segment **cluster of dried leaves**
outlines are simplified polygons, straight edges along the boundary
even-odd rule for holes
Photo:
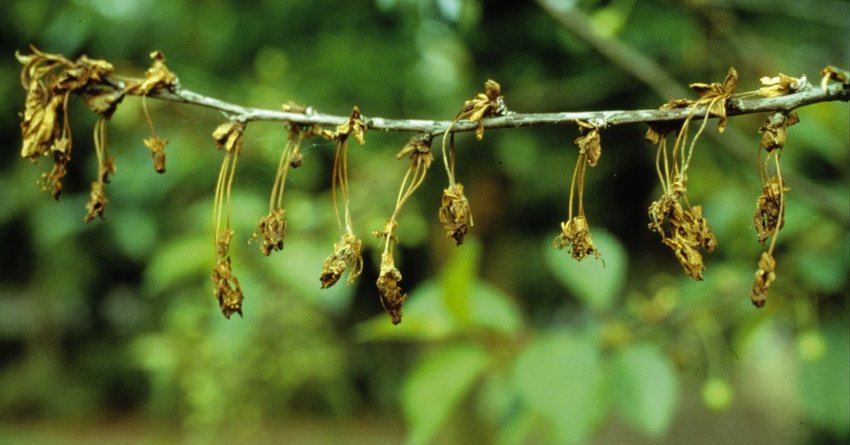
[[[579,152],[571,181],[569,199],[568,219],[561,223],[561,233],[555,237],[553,244],[556,248],[561,249],[567,248],[574,259],[580,261],[590,254],[599,259],[601,255],[593,243],[583,205],[583,195],[586,166],[595,167],[601,156],[601,137],[599,128],[586,122],[577,121],[581,134],[574,142],[579,146]],[[578,194],[578,211],[574,217],[574,196]]]

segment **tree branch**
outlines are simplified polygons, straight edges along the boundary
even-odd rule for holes
[[[577,112],[535,113],[520,113],[510,112],[503,116],[484,118],[481,123],[485,129],[514,128],[532,126],[572,124],[580,120],[601,128],[627,124],[683,121],[693,110],[687,107],[668,110],[651,109]],[[303,113],[265,109],[241,106],[181,88],[177,88],[173,91],[162,89],[155,90],[147,97],[211,108],[231,115],[232,119],[242,121],[279,121],[307,125],[340,125],[348,120],[348,116],[342,116],[319,113],[308,107]],[[825,90],[811,86],[801,91],[783,96],[752,99],[732,98],[727,101],[727,116],[776,111],[788,111],[815,103],[833,101],[850,101],[850,87],[840,84],[832,84]],[[464,120],[453,124],[447,120],[396,119],[379,117],[369,117],[364,114],[363,120],[370,129],[384,131],[417,132],[434,135],[443,133],[451,126],[453,132],[473,131],[478,127],[477,123]],[[693,117],[704,117],[705,109],[697,109]],[[123,82],[112,80],[119,87]]]

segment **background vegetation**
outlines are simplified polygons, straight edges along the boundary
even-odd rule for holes
[[[824,64],[850,67],[848,2],[702,1],[553,1],[557,7],[587,15],[583,23],[613,44],[626,44],[659,63],[676,82],[651,88],[591,47],[534,3],[465,0],[279,1],[3,0],[0,18],[0,245],[0,442],[27,443],[212,441],[216,439],[310,443],[624,443],[845,443],[850,435],[850,348],[848,284],[850,273],[850,114],[846,103],[821,104],[800,109],[801,123],[790,129],[782,169],[791,191],[777,253],[778,275],[765,310],[753,309],[748,296],[760,249],[750,222],[759,190],[756,157],[762,115],[730,119],[726,135],[701,139],[691,171],[690,200],[703,205],[720,247],[708,257],[704,283],[693,282],[647,228],[646,206],[658,195],[653,148],[642,138],[646,128],[637,126],[604,131],[602,160],[587,176],[584,204],[606,267],[590,259],[578,264],[551,244],[565,215],[577,133],[574,127],[488,131],[481,143],[468,134],[458,137],[458,179],[465,184],[477,225],[462,248],[445,239],[435,216],[446,177],[436,168],[401,215],[397,260],[410,294],[403,323],[395,328],[382,312],[374,286],[379,254],[369,234],[388,218],[407,162],[393,159],[409,135],[368,133],[366,145],[351,147],[351,189],[355,228],[366,243],[366,272],[355,285],[319,291],[319,271],[337,236],[329,195],[332,142],[310,141],[302,167],[291,172],[284,201],[289,225],[285,250],[266,259],[246,242],[264,208],[286,132],[282,124],[251,124],[234,186],[234,267],[246,293],[245,319],[224,320],[211,296],[213,190],[220,159],[209,134],[225,117],[211,111],[148,100],[159,135],[170,139],[167,174],[157,176],[141,140],[149,135],[138,99],[127,100],[109,123],[109,145],[117,163],[106,221],[83,224],[88,185],[96,173],[90,134],[95,118],[76,100],[71,108],[76,150],[62,200],[55,202],[34,184],[47,162],[34,166],[18,158],[23,100],[14,53],[33,43],[45,51],[108,59],[120,72],[142,74],[151,50],[161,49],[186,88],[246,105],[275,108],[290,100],[343,116],[356,104],[369,116],[451,119],[488,77],[499,80],[509,108],[522,112],[654,108],[690,81],[721,81],[730,65],[740,72],[739,90],[757,89],[759,77],[782,72],[815,80]],[[805,194],[795,186],[808,180]]]

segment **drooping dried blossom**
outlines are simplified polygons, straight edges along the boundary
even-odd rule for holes
[[[463,185],[458,182],[443,191],[442,200],[442,204],[439,210],[439,218],[446,233],[447,238],[453,238],[456,242],[457,247],[461,245],[469,229],[473,227],[474,223],[470,207],[467,198],[464,196]]]
[[[105,123],[107,118],[101,117],[97,122],[95,126],[95,135],[94,142],[98,163],[98,176],[96,180],[91,183],[91,190],[89,199],[86,205],[87,213],[84,219],[87,223],[92,221],[97,217],[103,218],[105,209],[109,201],[106,196],[105,185],[110,182],[110,176],[115,174],[115,167],[113,159],[109,155],[107,149]]]
[[[760,308],[765,305],[768,291],[771,285],[776,278],[775,270],[776,264],[775,260],[770,252],[766,251],[761,254],[753,285],[751,292],[751,300],[754,306]]]
[[[784,194],[791,190],[776,176],[772,176],[763,187],[762,193],[757,199],[755,212],[753,218],[753,223],[758,235],[758,241],[762,243],[773,235],[784,226],[784,207],[783,202]]]
[[[154,135],[152,137],[143,139],[144,144],[151,152],[154,168],[157,173],[165,173],[166,169],[166,161],[165,148],[169,141],[168,139],[163,139]]]
[[[261,238],[260,250],[266,256],[270,255],[272,251],[281,251],[283,248],[286,229],[285,210],[281,208],[275,208],[268,214],[260,219],[253,235],[252,239]]]
[[[351,284],[361,274],[363,267],[363,259],[361,254],[362,242],[352,234],[346,233],[341,236],[340,242],[334,245],[334,251],[324,262],[320,279],[323,289],[328,288],[337,283],[343,273],[349,269],[349,274],[346,283]]]
[[[584,216],[576,216],[561,224],[561,233],[555,237],[553,244],[555,248],[562,249],[567,248],[574,259],[581,262],[587,255],[592,255],[596,258],[600,258],[600,253],[593,243],[588,224]]]
[[[234,121],[229,121],[218,126],[212,134],[212,136],[219,150],[223,149],[229,152],[238,152],[241,145],[245,127],[244,122]]]
[[[362,120],[362,116],[358,106],[354,106],[348,120],[339,125],[334,131],[325,130],[321,133],[326,138],[343,142],[350,136],[353,135],[360,145],[365,143],[365,134],[369,126]]]
[[[688,275],[697,280],[703,280],[702,273],[704,269],[703,257],[700,251],[710,253],[714,251],[717,245],[715,237],[707,221],[702,214],[701,206],[693,206],[685,210],[676,198],[666,195],[652,203],[649,209],[649,229],[658,233],[662,236],[662,243],[670,248]]]
[[[145,80],[131,89],[130,93],[144,96],[150,94],[151,90],[166,89],[173,90],[177,85],[179,81],[176,75],[168,69],[165,63],[165,54],[158,50],[150,53],[150,58],[154,60],[152,64],[145,74]]]
[[[380,300],[385,310],[391,318],[393,324],[396,325],[401,322],[402,314],[402,307],[407,297],[407,293],[403,291],[399,284],[402,280],[402,275],[395,266],[392,251],[382,253],[381,266],[379,276],[376,282],[379,293]]]
[[[229,255],[229,246],[233,235],[233,231],[229,229],[224,229],[218,233],[217,240],[217,257],[215,266],[212,275],[212,280],[214,284],[214,296],[219,303],[221,311],[225,317],[229,319],[233,313],[237,313],[242,317],[242,304],[244,297],[241,287],[237,278],[232,272],[230,256]]]

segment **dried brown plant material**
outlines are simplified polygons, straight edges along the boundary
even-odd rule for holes
[[[324,262],[320,279],[323,289],[328,288],[337,283],[343,273],[349,269],[349,274],[346,283],[352,284],[361,273],[363,268],[363,259],[361,254],[362,242],[352,234],[346,233],[341,236],[340,242],[334,245],[334,251]]]
[[[144,144],[151,152],[154,168],[157,173],[164,173],[166,170],[166,160],[165,149],[169,139],[163,139],[157,136],[151,136],[153,137],[143,139]]]
[[[237,278],[232,272],[229,250],[230,242],[234,232],[228,228],[216,233],[217,243],[216,250],[217,256],[216,263],[213,270],[212,278],[214,285],[214,296],[219,303],[221,311],[225,317],[229,319],[233,313],[237,313],[242,317],[242,304],[244,297],[241,287]]]
[[[457,246],[460,246],[463,242],[468,230],[474,226],[474,222],[468,201],[464,194],[463,184],[456,182],[448,188],[444,189],[442,197],[442,202],[439,212],[439,219],[442,224],[447,237],[455,240]]]
[[[759,88],[760,94],[765,97],[774,97],[787,95],[801,90],[805,87],[809,85],[804,74],[799,78],[792,77],[779,72],[778,76],[770,77],[764,76],[759,80],[763,86]]]
[[[84,219],[87,223],[92,221],[97,217],[103,218],[105,209],[109,201],[106,196],[105,189],[105,184],[110,182],[110,176],[115,173],[115,168],[113,159],[109,156],[107,148],[105,123],[107,118],[102,117],[95,123],[94,141],[95,149],[98,162],[98,176],[96,180],[91,183],[91,190],[89,199],[86,205],[87,213]]]
[[[385,310],[391,318],[393,324],[396,325],[401,322],[402,314],[402,307],[407,297],[407,293],[403,291],[399,284],[402,280],[402,275],[395,266],[392,252],[383,252],[379,276],[376,283],[379,293],[380,300]]]
[[[131,88],[130,93],[144,96],[149,95],[151,91],[162,89],[167,89],[172,90],[178,85],[178,79],[176,75],[168,69],[165,63],[165,54],[158,50],[150,53],[150,56],[153,61],[152,66],[145,72],[145,80],[141,83]]]
[[[561,224],[561,232],[554,240],[554,247],[561,249],[567,248],[574,259],[581,262],[587,255],[592,255],[596,258],[600,258],[600,253],[594,246],[586,218],[582,216],[576,216]]]
[[[348,137],[353,135],[360,145],[365,144],[365,134],[368,128],[368,126],[364,120],[358,106],[354,106],[348,120],[339,125],[334,131],[325,130],[321,133],[325,138],[336,140],[344,143]]]
[[[224,316],[229,319],[234,312],[242,314],[242,302],[244,297],[238,281],[232,272],[229,252],[230,242],[234,233],[230,226],[230,208],[232,187],[245,129],[245,122],[228,122],[217,127],[213,133],[213,137],[219,150],[224,150],[225,152],[216,185],[213,208],[213,222],[216,251],[216,262],[212,276],[214,284],[214,295],[217,299]]]
[[[574,142],[579,146],[579,154],[584,155],[588,166],[592,167],[596,166],[601,155],[601,140],[600,131],[597,127],[582,121],[577,121],[581,134]]]
[[[753,224],[757,232],[759,242],[763,243],[784,226],[783,215],[784,212],[783,199],[784,194],[791,190],[777,176],[773,176],[768,179],[767,183],[763,185],[762,193],[757,199],[755,212],[753,218]]]
[[[261,238],[260,251],[267,256],[274,250],[279,251],[283,249],[286,229],[285,210],[281,208],[275,208],[268,214],[261,218],[254,233],[254,238]]]
[[[688,86],[700,95],[700,99],[693,104],[694,107],[706,106],[706,118],[710,115],[714,115],[718,117],[718,130],[722,133],[725,129],[727,115],[725,105],[727,100],[735,93],[738,77],[737,71],[732,67],[730,67],[726,77],[722,83],[713,83],[709,84],[701,83],[693,83]]]
[[[829,81],[832,80],[839,82],[846,86],[850,85],[850,71],[839,68],[832,65],[828,65],[821,70],[821,89],[826,92]]]
[[[765,305],[768,291],[771,285],[776,278],[775,269],[776,263],[770,251],[762,253],[760,257],[751,293],[751,300],[754,306],[761,308]]]
[[[479,93],[472,99],[465,101],[463,108],[458,114],[454,120],[457,121],[464,119],[478,123],[476,130],[476,138],[480,141],[483,137],[484,128],[481,120],[486,117],[503,115],[508,112],[504,103],[504,99],[501,95],[501,87],[495,80],[487,80],[484,86],[485,90],[483,93]]]
[[[711,253],[716,249],[717,244],[716,239],[707,221],[703,216],[701,206],[695,206],[685,209],[674,196],[666,195],[651,204],[649,211],[650,222],[649,229],[661,235],[662,243],[670,248],[688,275],[699,281],[703,279],[702,274],[704,267],[702,252]]]
[[[777,112],[768,117],[762,127],[758,128],[761,134],[760,147],[769,153],[775,149],[784,147],[787,140],[787,129],[800,121],[799,117],[794,111],[789,112]]]

